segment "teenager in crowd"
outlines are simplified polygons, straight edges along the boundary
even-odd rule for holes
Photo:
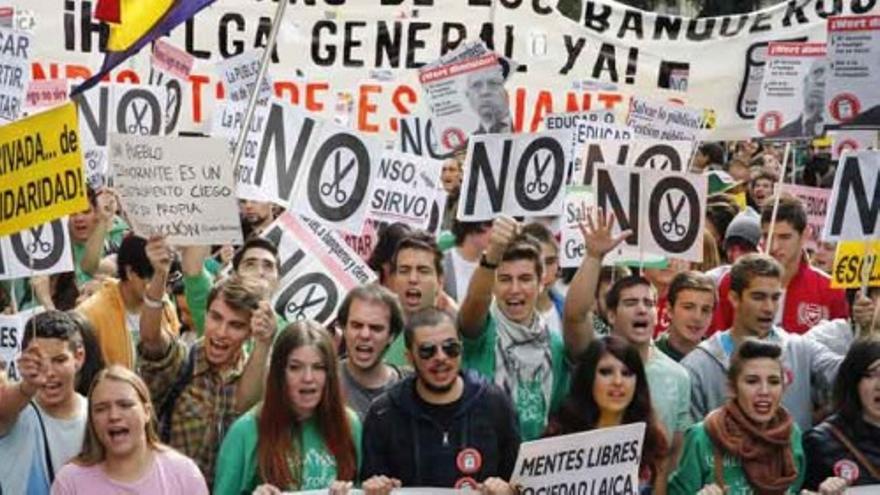
[[[559,329],[550,329],[536,307],[541,290],[544,265],[539,244],[536,240],[520,233],[521,225],[509,217],[499,217],[494,221],[490,242],[473,277],[459,314],[459,325],[464,341],[463,365],[465,369],[473,369],[502,388],[510,396],[518,415],[520,434],[525,441],[537,438],[544,432],[549,415],[558,408],[567,390],[568,370],[565,361],[565,348]]]
[[[478,266],[481,255],[488,246],[492,225],[492,221],[478,222],[465,222],[453,219],[451,231],[455,239],[455,245],[444,254],[443,265],[445,278],[443,286],[445,293],[460,303],[465,297],[470,280]]]
[[[561,332],[564,303],[564,297],[556,291],[554,287],[558,279],[560,267],[559,262],[559,246],[551,230],[544,223],[532,222],[523,226],[522,233],[535,239],[539,242],[544,267],[541,281],[542,289],[536,304],[536,309],[541,313],[550,329]]]
[[[678,469],[669,480],[669,493],[685,495],[720,495],[731,493],[798,494],[805,475],[805,461],[801,441],[801,432],[793,418],[781,404],[786,379],[781,356],[783,351],[776,343],[747,339],[739,345],[727,372],[727,385],[731,398],[688,431]],[[842,494],[847,482],[839,477],[823,481],[822,494]]]
[[[191,347],[161,329],[159,323],[162,305],[157,301],[163,295],[171,259],[170,249],[162,238],[151,238],[147,248],[147,254],[156,273],[146,289],[141,320],[141,341],[138,348],[140,373],[148,385],[153,399],[160,407],[161,435],[170,445],[195,460],[207,480],[212,480],[217,450],[229,425],[239,416],[251,408],[262,396],[265,371],[277,322],[269,302],[264,299],[266,288],[252,279],[233,277],[215,286],[208,295],[204,336]],[[246,342],[253,337],[253,347],[249,355],[244,349]]]
[[[122,242],[117,255],[117,279],[107,278],[98,291],[78,306],[77,310],[92,324],[105,360],[108,364],[121,364],[131,369],[135,368],[136,350],[141,333],[140,318],[144,305],[144,295],[146,286],[154,276],[154,270],[146,253],[147,240],[132,234],[127,236]],[[156,301],[160,306],[161,323],[162,331],[174,336],[178,335],[180,326],[174,307],[164,293],[164,285],[163,291]]]
[[[722,246],[724,257],[728,263],[709,270],[706,274],[712,277],[716,285],[725,273],[729,272],[731,265],[742,255],[758,251],[758,246],[762,236],[759,216],[751,210],[746,210],[736,215],[727,227],[724,234]],[[723,326],[720,322],[717,326]]]
[[[400,369],[382,361],[383,356],[393,340],[403,332],[403,313],[396,296],[378,283],[354,288],[345,296],[337,312],[337,324],[341,327],[347,355],[338,365],[342,390],[348,405],[363,420],[371,403],[392,385],[403,377]]]
[[[599,273],[598,286],[594,295],[595,299],[595,307],[592,318],[594,331],[597,336],[606,336],[611,334],[611,327],[608,322],[607,295],[614,282],[620,279],[631,276],[632,272],[626,266],[602,266]],[[564,317],[564,305],[563,307],[563,319]]]
[[[270,485],[280,491],[314,490],[331,488],[340,489],[357,477],[360,440],[360,423],[353,411],[347,410],[342,396],[335,352],[331,335],[317,323],[308,320],[291,324],[281,332],[273,348],[264,399],[254,410],[245,414],[233,424],[224,440],[218,457],[214,490],[217,495],[251,493],[260,485]],[[264,486],[263,493],[275,491]]]
[[[82,365],[84,357],[77,326],[68,314],[54,309],[33,316],[28,320],[22,340],[22,353],[18,361],[18,367],[22,380],[16,383],[5,383],[0,390],[0,485],[4,494],[47,494],[58,470],[80,451],[86,427],[88,403],[86,399],[75,391],[76,376]]]
[[[118,202],[115,192],[106,187],[97,193],[91,186],[87,186],[88,209],[71,215],[68,224],[74,260],[74,265],[77,285],[81,285],[89,281],[101,271],[102,259],[107,251],[115,252],[121,243],[123,235],[127,227],[124,222],[115,215],[118,206]]]
[[[415,373],[399,382],[374,402],[364,422],[362,479],[364,491],[373,494],[385,494],[397,486],[465,487],[488,486],[491,493],[505,493],[509,488],[505,482],[512,473],[520,442],[515,413],[509,400],[499,388],[471,372],[461,372],[462,344],[451,316],[432,307],[409,317],[404,330],[407,354],[412,363]]]
[[[673,278],[668,291],[668,298],[670,310],[670,323],[666,333],[662,334],[656,341],[656,347],[678,363],[701,342],[711,321],[716,300],[715,287],[711,278],[698,272],[688,271],[680,273]]]
[[[773,200],[774,189],[779,177],[777,173],[766,168],[761,168],[757,173],[753,174],[751,181],[749,182],[747,202],[749,206],[757,211],[761,211],[768,204],[772,206]]]
[[[806,241],[807,214],[803,203],[795,197],[785,195],[780,198],[774,226],[772,242],[767,239],[774,209],[772,203],[762,211],[761,221],[765,243],[771,242],[769,254],[780,263],[783,269],[781,280],[785,294],[782,312],[775,321],[788,332],[803,334],[823,319],[846,318],[849,313],[844,291],[840,289],[832,289],[828,275],[810,265],[804,253],[804,245]],[[721,314],[713,324],[714,330],[725,330],[732,322],[732,308],[727,296],[730,284],[729,279],[722,278],[719,287],[720,304],[716,310]]]
[[[155,427],[154,409],[147,387],[138,376],[128,369],[119,365],[113,365],[97,374],[89,392],[88,430],[80,454],[60,470],[52,488],[52,495],[111,495],[121,493],[149,493],[179,495],[207,495],[208,489],[205,480],[196,465],[191,459],[160,443]]]
[[[381,225],[378,230],[377,240],[375,246],[366,262],[369,267],[376,273],[379,278],[379,282],[386,287],[391,288],[391,276],[393,272],[392,260],[397,250],[398,243],[405,237],[412,233],[411,227],[407,224],[396,222],[394,223]]]
[[[667,471],[668,445],[662,426],[652,410],[650,391],[642,362],[637,349],[616,335],[593,340],[576,361],[572,375],[571,389],[559,412],[550,422],[545,436],[563,435],[645,421],[646,429],[640,466],[640,478],[644,485],[650,485],[656,495],[665,493]]]
[[[668,299],[668,292],[671,282],[677,274],[690,269],[689,263],[683,260],[668,257],[666,266],[662,268],[646,268],[643,270],[644,278],[648,280],[653,289],[656,294],[656,311],[657,315],[653,330],[654,337],[657,337],[668,329],[670,322],[670,309]]]
[[[804,436],[804,445],[808,466],[805,484],[808,489],[816,489],[825,478],[836,476],[847,479],[850,485],[880,485],[880,339],[873,335],[859,340],[852,345],[840,367],[834,390],[835,413]]]
[[[738,259],[731,269],[729,299],[734,309],[733,323],[730,329],[717,333],[701,343],[683,359],[682,363],[690,373],[692,382],[691,403],[692,414],[695,419],[701,418],[724,403],[725,397],[724,387],[731,358],[737,348],[746,338],[753,337],[775,343],[782,348],[782,361],[786,370],[785,376],[787,385],[782,399],[785,406],[803,431],[811,428],[814,399],[820,398],[833,381],[842,358],[836,355],[823,345],[795,334],[791,334],[773,324],[782,296],[781,276],[783,268],[770,256],[759,254],[748,254]]]
[[[635,275],[616,280],[606,296],[607,314],[612,334],[621,337],[636,348],[643,361],[651,395],[653,409],[662,423],[672,450],[672,458],[676,457],[684,432],[691,423],[689,411],[690,399],[690,379],[685,369],[654,346],[652,339],[657,317],[657,294],[648,280],[640,276]],[[594,218],[588,215],[586,223],[581,226],[587,253],[572,282],[566,299],[565,308],[564,335],[569,356],[579,356],[595,338],[591,314],[596,306],[595,296],[597,280],[603,257],[629,235],[628,230],[615,237],[611,234],[614,221],[613,215],[606,216],[602,211]]]

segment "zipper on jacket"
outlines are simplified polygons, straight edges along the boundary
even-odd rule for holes
[[[443,431],[443,436],[442,445],[445,447],[449,446],[449,434],[448,430],[444,430],[446,431]]]

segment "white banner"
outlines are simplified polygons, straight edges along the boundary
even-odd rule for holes
[[[877,83],[880,78],[880,15],[858,17],[838,17],[828,21],[828,54],[830,69],[826,93],[825,120],[833,128],[880,128],[880,87]]]
[[[845,152],[838,163],[822,236],[824,242],[835,242],[845,240],[862,240],[874,238],[880,233],[880,151],[862,151],[853,153]]]
[[[382,222],[400,222],[405,223],[416,229],[424,230],[428,227],[433,207],[440,190],[439,180],[442,162],[428,158],[423,158],[415,155],[392,151],[386,151],[374,172],[375,176],[369,203],[368,218]]]
[[[74,271],[73,257],[68,225],[68,217],[64,217],[48,223],[26,229],[9,236],[0,237],[0,280],[46,275]]]
[[[276,313],[291,322],[307,318],[326,324],[334,319],[339,305],[347,292],[357,286],[375,281],[377,277],[364,262],[345,242],[338,233],[318,222],[287,212],[278,218],[262,235],[278,245],[280,286],[272,303]]]
[[[220,138],[214,138],[110,134],[110,159],[114,174],[114,180],[123,208],[127,213],[134,231],[145,238],[153,234],[167,235],[168,243],[182,245],[241,244],[242,238],[230,153]]]
[[[878,131],[874,130],[842,130],[840,131],[828,131],[827,134],[831,139],[831,158],[837,160],[847,151],[853,152],[863,150],[878,148]]]
[[[18,119],[26,104],[24,97],[30,78],[30,60],[32,51],[33,37],[27,33],[4,28],[0,28],[0,68],[2,68],[2,77],[0,77],[0,121],[13,121]]]
[[[755,136],[778,139],[809,138],[822,135],[824,127],[823,111],[825,99],[826,74],[828,69],[825,43],[770,43],[768,51],[767,66],[762,83],[755,123]]]
[[[645,423],[635,423],[615,427],[601,428],[590,431],[521,443],[511,482],[521,486],[520,495],[538,495],[554,493],[610,493],[633,494],[639,492],[639,469],[645,431]]]
[[[583,175],[581,159],[583,147],[591,140],[604,139],[631,139],[632,131],[624,127],[615,125],[616,119],[614,113],[607,111],[589,112],[554,114],[547,115],[544,120],[544,129],[549,130],[566,130],[572,134],[571,155],[568,165],[567,182],[571,180],[571,176],[579,176]]]
[[[627,140],[603,139],[587,141],[581,150],[583,167],[572,176],[571,181],[572,185],[592,185],[595,165],[615,165],[640,168],[648,168],[678,172],[686,172],[690,159],[696,147],[696,141],[668,141],[649,139]]]
[[[678,140],[699,140],[704,131],[708,119],[713,110],[709,109],[705,110],[679,105],[675,105],[641,97],[633,97],[630,102],[626,123],[637,137],[652,139],[673,141]]]

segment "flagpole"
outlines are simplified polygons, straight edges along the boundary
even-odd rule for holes
[[[243,124],[240,130],[236,143],[233,160],[234,171],[234,175],[237,179],[239,171],[239,163],[242,155],[247,134],[254,117],[256,105],[262,84],[267,72],[270,58],[275,46],[278,33],[280,26],[287,4],[289,0],[278,0],[278,5],[276,9],[265,51],[261,60],[256,83],[253,90],[249,96],[249,100]]]
[[[774,202],[768,232],[767,239],[764,251],[765,254],[770,254],[775,224],[781,193],[781,189],[784,182],[785,175],[789,159],[789,154],[791,147],[791,142],[787,142],[784,149],[784,155],[782,165],[782,169],[778,181],[774,186]]]

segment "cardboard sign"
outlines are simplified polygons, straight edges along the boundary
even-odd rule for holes
[[[561,220],[561,236],[559,262],[561,268],[578,268],[586,255],[586,250],[580,228],[580,224],[585,221],[590,209],[595,203],[595,196],[592,186],[568,186],[565,198],[564,211]]]
[[[621,166],[682,172],[686,171],[690,157],[696,148],[696,141],[668,141],[649,139],[626,140],[604,139],[602,140],[590,140],[584,144],[581,150],[581,162],[583,166],[575,171],[571,178],[571,185],[593,185],[594,169],[595,165],[608,165],[615,164]]]
[[[820,235],[826,219],[828,207],[828,200],[831,193],[831,189],[800,186],[786,183],[782,185],[782,191],[792,195],[801,200],[805,207],[807,212],[807,228],[805,232],[807,242],[806,247],[815,249],[816,242],[820,240]]]
[[[613,112],[607,111],[588,112],[557,114],[548,114],[543,121],[547,130],[565,129],[572,134],[571,148],[571,157],[568,167],[568,181],[574,176],[583,176],[583,166],[582,162],[583,148],[589,141],[604,139],[616,139],[627,140],[632,138],[632,131],[627,128],[615,125],[615,116]]]
[[[586,432],[542,439],[521,444],[510,483],[520,485],[522,495],[535,495],[553,493],[586,493],[590,494],[609,493],[635,494],[639,491],[639,468],[645,432],[645,423],[634,423],[616,427],[602,428]]]
[[[475,136],[469,141],[460,198],[458,205],[457,219],[467,221],[482,221],[491,220],[501,213],[512,216],[557,216],[562,211],[566,179],[567,166],[570,162],[571,134],[563,129],[532,134],[481,135]]]
[[[368,213],[368,217],[377,221],[406,223],[414,228],[423,230],[427,228],[438,191],[440,173],[443,162],[398,152],[390,151],[384,154],[378,167],[375,171],[376,175],[371,193]]]
[[[76,108],[72,103],[18,121],[0,128],[0,236],[6,235],[62,217],[88,208],[79,142]]]
[[[241,244],[242,237],[230,155],[222,140],[217,138],[162,136],[142,136],[110,134],[110,160],[113,167],[115,186],[135,232],[144,237],[154,234],[166,235],[170,244],[188,245]]]
[[[868,287],[880,287],[880,241],[876,240],[872,242],[864,241],[845,241],[838,243],[834,263],[834,268],[831,274],[831,287],[836,288],[858,288],[862,286],[864,277],[868,276]]]
[[[828,70],[828,62],[826,58],[826,47],[824,43],[798,43],[770,42],[768,50],[767,67],[761,88],[755,122],[756,136],[778,139],[807,138],[819,136],[823,133],[824,123],[823,116],[826,74]]]
[[[707,185],[705,174],[681,173],[644,168],[608,166],[596,166],[594,182],[596,205],[606,212],[613,212],[615,216],[614,235],[631,228],[632,233],[622,245],[648,253],[672,257],[687,261],[702,262]]]
[[[880,87],[877,83],[880,78],[880,14],[868,16],[853,16],[833,17],[828,20],[828,57],[830,70],[827,85],[825,103],[825,119],[829,128],[866,129],[880,129]]]
[[[17,360],[21,353],[21,349],[22,341],[27,330],[26,324],[33,315],[43,311],[43,307],[36,307],[11,315],[0,314],[0,362],[2,362],[9,380],[14,382],[21,380]]]
[[[192,70],[194,62],[194,57],[185,51],[178,48],[160,38],[153,42],[153,50],[151,56],[151,63],[154,68],[161,71],[166,72],[175,77],[181,79],[186,80]]]
[[[25,111],[29,113],[33,113],[38,110],[55,106],[65,103],[68,99],[68,82],[64,79],[54,79],[52,80],[33,80],[28,83],[25,100]]]
[[[854,153],[845,153],[838,162],[827,215],[822,234],[822,241],[861,240],[875,238],[880,232],[880,151],[862,151]]]
[[[24,97],[30,78],[30,62],[32,46],[32,36],[27,33],[4,28],[0,28],[0,69],[3,75],[0,79],[0,120],[13,121],[18,119],[25,106]]]
[[[339,305],[347,292],[357,286],[375,281],[376,276],[357,254],[341,238],[336,232],[318,222],[287,212],[275,221],[261,236],[270,240],[278,246],[280,284],[272,303],[276,312],[290,322],[308,318],[326,324],[334,319]]]
[[[64,217],[50,222],[25,229],[12,235],[0,238],[0,280],[28,277],[74,271],[72,249],[68,227],[68,218]]]
[[[409,153],[420,156],[426,156],[438,160],[442,160],[451,157],[454,151],[443,150],[440,145],[437,139],[433,121],[427,117],[417,117],[406,117],[398,120],[399,129],[395,148],[405,153]]]
[[[835,160],[839,159],[846,151],[857,151],[878,148],[878,132],[874,130],[844,130],[840,131],[830,131],[826,133],[831,139],[831,158]]]
[[[630,101],[629,110],[626,123],[638,137],[662,140],[696,140],[700,138],[703,129],[706,124],[706,116],[703,110],[682,105],[675,105],[634,96]]]

